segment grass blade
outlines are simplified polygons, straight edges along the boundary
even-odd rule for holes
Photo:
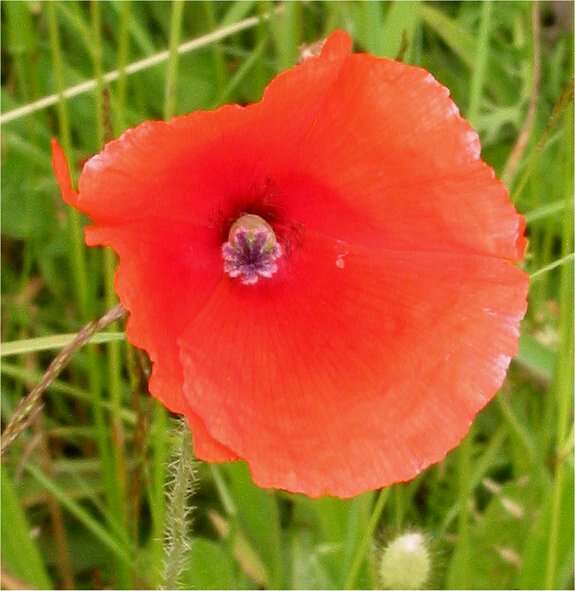
[[[1,531],[3,568],[7,569],[11,575],[17,577],[39,589],[52,589],[53,587],[44,565],[39,551],[31,535],[31,529],[27,521],[26,516],[20,504],[16,490],[6,470],[2,467],[1,506],[1,512],[3,519],[3,524]]]
[[[43,351],[60,349],[70,344],[77,335],[77,333],[64,334],[26,339],[2,343],[0,347],[0,357],[6,357]],[[95,344],[109,343],[115,341],[121,341],[125,339],[125,333],[121,332],[100,332],[93,335],[88,342]]]
[[[258,25],[261,17],[250,17],[197,38],[185,42],[178,46],[177,51],[179,55],[186,54],[201,49],[235,34],[252,28]],[[0,125],[17,120],[54,105],[59,101],[59,94],[53,94],[8,112],[0,116]],[[131,63],[122,71],[128,76],[148,69],[169,60],[169,50],[164,50],[146,58]],[[97,84],[96,79],[91,79],[84,82],[62,90],[61,95],[64,100],[76,97],[94,90]],[[108,84],[118,79],[121,74],[121,70],[113,70],[103,75],[103,81]],[[267,19],[281,11],[284,7],[280,6],[270,13],[266,13],[262,18]]]
[[[107,530],[99,524],[97,520],[87,511],[80,505],[70,498],[54,481],[50,479],[37,467],[31,464],[26,464],[24,469],[49,492],[57,498],[63,506],[112,552],[114,556],[120,559],[128,565],[132,566],[133,562],[128,549],[119,541],[109,534]]]

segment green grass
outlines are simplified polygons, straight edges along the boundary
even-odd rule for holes
[[[520,352],[497,399],[481,413],[464,445],[411,482],[344,501],[268,492],[254,486],[244,465],[199,466],[192,548],[182,584],[199,588],[377,588],[377,555],[387,541],[406,529],[423,530],[432,544],[433,588],[573,588],[573,109],[571,85],[573,37],[550,3],[541,3],[542,29],[534,35],[532,2],[317,2],[277,4],[270,2],[21,2],[2,3],[3,116],[20,107],[30,107],[2,125],[2,259],[3,423],[10,418],[16,404],[37,381],[55,353],[84,324],[114,305],[114,255],[84,248],[81,216],[61,203],[50,167],[49,139],[57,135],[70,158],[75,177],[85,159],[97,151],[108,138],[139,122],[233,102],[257,101],[270,78],[296,62],[299,46],[341,26],[353,34],[356,48],[422,65],[449,87],[454,99],[481,134],[484,158],[507,180],[517,208],[526,215],[529,246],[524,268],[532,275],[528,314],[523,324]],[[82,350],[45,395],[44,411],[3,457],[2,514],[3,585],[15,579],[38,588],[154,588],[160,584],[163,565],[166,463],[176,440],[165,410],[145,393],[147,360],[124,342],[115,325]],[[178,45],[254,16],[242,31],[202,42],[198,48],[178,55]],[[165,51],[158,62],[131,73],[130,64]],[[96,82],[86,91],[67,99],[64,91],[89,79]],[[509,158],[521,133],[528,141],[514,166]],[[49,107],[34,107],[36,100],[56,94]],[[115,81],[107,85],[103,74],[118,69]]]

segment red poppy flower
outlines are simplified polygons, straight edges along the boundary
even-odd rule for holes
[[[315,495],[330,494],[344,497],[412,478],[459,443],[477,413],[500,387],[518,343],[518,327],[526,309],[527,276],[513,265],[522,258],[525,245],[523,219],[515,210],[504,187],[480,158],[479,137],[459,114],[447,91],[426,70],[364,54],[352,54],[350,36],[338,31],[328,38],[320,55],[276,77],[260,102],[246,107],[233,106],[140,125],[110,143],[84,166],[77,193],[72,188],[62,150],[55,144],[54,165],[65,200],[92,218],[85,234],[89,245],[110,245],[120,256],[116,290],[129,313],[127,339],[148,352],[154,364],[149,390],[171,410],[186,416],[193,430],[196,456],[207,461],[246,460],[257,484]]]

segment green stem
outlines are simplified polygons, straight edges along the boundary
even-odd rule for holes
[[[221,473],[219,466],[216,464],[210,464],[210,469],[213,480],[221,502],[227,514],[234,517],[237,515],[237,508],[234,502],[232,494],[224,478]]]
[[[575,257],[575,253],[570,253],[556,260],[540,269],[532,273],[530,276],[531,281],[540,276],[546,273],[551,270],[563,265],[568,262],[573,260]]]
[[[165,91],[164,118],[168,119],[172,117],[176,111],[178,54],[177,50],[180,38],[181,26],[184,4],[183,0],[173,0],[172,5],[169,45],[169,55],[166,74]]]
[[[237,71],[225,87],[222,92],[215,101],[214,106],[218,106],[224,104],[242,81],[254,67],[256,63],[259,63],[267,45],[267,40],[263,39],[260,43]]]
[[[562,268],[560,288],[561,318],[561,350],[557,369],[556,394],[557,414],[555,452],[555,470],[548,548],[545,571],[545,589],[557,589],[560,583],[557,579],[558,547],[559,530],[561,522],[561,499],[565,481],[566,458],[560,456],[560,450],[564,449],[569,434],[569,429],[572,419],[573,361],[574,357],[573,344],[573,267],[565,264]],[[565,189],[566,207],[563,229],[563,253],[570,253],[573,248],[573,163],[572,159],[573,149],[573,110],[569,109],[565,124],[566,140],[564,144],[565,170],[569,172],[564,176],[567,180]]]
[[[220,42],[215,42],[212,46],[211,50],[213,63],[215,72],[216,88],[216,93],[219,97],[223,93],[225,85],[226,75],[225,59]],[[216,7],[216,3],[211,0],[206,0],[203,4],[204,9],[208,26],[210,31],[216,30],[217,24],[215,11]]]
[[[114,127],[116,135],[124,130],[126,125],[124,110],[127,88],[127,84],[126,67],[128,63],[129,53],[129,40],[130,38],[129,29],[131,6],[131,0],[123,0],[121,7],[119,32],[118,43],[118,63],[117,61],[118,76],[116,88],[116,102]]]
[[[378,524],[390,493],[391,488],[386,488],[381,490],[373,509],[364,535],[358,546],[352,561],[351,566],[347,578],[345,582],[344,589],[353,589],[355,585],[358,575],[369,549],[369,546],[372,541],[375,530]]]
[[[471,481],[471,455],[473,436],[473,429],[471,429],[467,436],[462,442],[458,451],[459,493],[458,504],[459,508],[458,531],[458,547],[460,548],[463,564],[469,564],[471,559],[470,554],[469,527],[469,505],[472,492]],[[469,569],[465,568],[460,572],[459,587],[465,589],[470,588]]]
[[[63,94],[65,88],[64,77],[64,67],[61,49],[59,29],[56,14],[57,6],[55,2],[49,2],[46,6],[48,18],[48,24],[52,58],[52,65],[56,82],[57,92],[59,96],[58,107],[58,116],[60,135],[64,150],[70,162],[74,163],[74,156],[71,143],[71,134],[67,108]],[[72,270],[83,321],[91,318],[91,307],[87,268],[83,244],[82,229],[80,215],[75,209],[70,207],[68,210],[70,235],[72,246],[70,251]],[[75,166],[71,166],[71,175]]]
[[[484,0],[482,4],[481,22],[473,72],[471,83],[470,99],[468,110],[468,117],[472,124],[477,128],[477,121],[480,109],[482,94],[484,83],[489,50],[489,38],[492,4],[491,0]]]

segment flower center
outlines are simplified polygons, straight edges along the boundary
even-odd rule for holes
[[[262,218],[253,214],[244,214],[230,228],[228,239],[222,246],[222,255],[224,263],[224,270],[230,277],[239,278],[242,283],[248,285],[257,283],[260,277],[269,278],[278,270],[276,261],[282,254],[282,250],[270,225]]]

